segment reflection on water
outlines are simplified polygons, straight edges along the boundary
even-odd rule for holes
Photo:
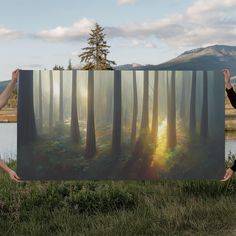
[[[15,123],[0,123],[0,158],[5,160],[12,159],[16,159],[17,147],[17,124]]]
[[[225,155],[226,159],[228,155],[231,151],[231,153],[236,155],[236,132],[226,132],[225,135]]]
[[[231,152],[231,153],[236,155],[236,140],[226,140],[225,143],[225,157],[227,157],[230,152]]]

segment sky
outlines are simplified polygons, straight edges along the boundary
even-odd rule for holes
[[[118,65],[135,63],[144,64],[159,64],[175,57],[187,50],[218,44],[236,45],[236,0],[213,0],[209,1],[201,0],[168,0],[162,1],[150,0],[41,0],[10,0],[1,2],[0,13],[0,81],[10,79],[11,73],[15,68],[28,69],[50,69],[56,64],[66,67],[70,58],[75,66],[81,65],[78,55],[86,45],[86,39],[95,22],[99,23],[104,29],[108,43],[111,47],[108,59],[114,60]]]

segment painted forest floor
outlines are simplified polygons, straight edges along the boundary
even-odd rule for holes
[[[107,180],[146,180],[169,179],[218,179],[224,174],[223,165],[224,160],[220,157],[224,155],[222,145],[215,145],[217,142],[208,138],[206,143],[203,143],[196,133],[194,141],[189,138],[188,130],[183,125],[181,120],[177,120],[177,140],[178,144],[173,151],[167,150],[167,144],[166,133],[167,123],[165,119],[159,127],[157,145],[153,141],[151,135],[139,135],[134,146],[130,145],[129,139],[126,143],[122,143],[121,153],[118,155],[113,155],[111,149],[111,126],[99,127],[96,133],[97,145],[97,154],[89,159],[85,155],[85,132],[81,133],[82,143],[73,143],[70,138],[69,126],[57,127],[49,134],[38,136],[38,139],[31,145],[27,145],[18,156],[18,170],[24,180],[56,180],[65,179],[69,180],[74,179]],[[82,132],[86,126],[82,123],[80,123]],[[219,166],[223,167],[219,171]]]
[[[228,182],[212,181],[62,181],[41,181],[25,182],[18,184],[11,182],[5,174],[0,171],[0,235],[87,235],[163,235],[235,235],[236,221],[236,179]],[[10,166],[14,168],[16,163],[12,162]]]

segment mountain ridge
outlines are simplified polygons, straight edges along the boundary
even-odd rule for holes
[[[236,46],[222,45],[214,45],[212,46],[198,48],[186,51],[178,56],[166,62],[156,65],[147,65],[138,67],[138,69],[167,70],[221,70],[225,68],[229,68],[233,74],[236,74]]]

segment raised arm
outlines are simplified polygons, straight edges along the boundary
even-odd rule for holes
[[[232,106],[236,109],[236,94],[232,86],[230,78],[230,73],[229,69],[224,69],[224,76],[226,88],[227,95],[229,99]]]
[[[10,81],[5,89],[0,95],[0,109],[2,109],[6,104],[8,100],[11,95],[12,92],[15,87],[15,85],[17,81],[19,73],[19,69],[16,69],[16,70],[12,72],[12,77],[11,81]]]
[[[226,90],[227,94],[232,106],[236,109],[236,94],[232,86],[230,79],[230,73],[229,69],[224,69],[224,75]],[[231,167],[227,169],[223,179],[222,180],[222,181],[226,181],[233,177],[233,175],[236,170],[236,161],[234,161],[234,163]]]

